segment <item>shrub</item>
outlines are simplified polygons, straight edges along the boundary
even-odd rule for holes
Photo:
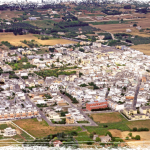
[[[132,136],[131,139],[135,139],[136,138]]]
[[[101,141],[99,137],[96,137],[96,142],[100,142]]]
[[[90,138],[94,139],[93,138],[93,134],[90,134]]]
[[[126,140],[129,140],[129,137],[126,137]]]
[[[133,131],[137,131],[137,128],[135,127],[134,126]]]
[[[128,134],[131,138],[132,137],[132,133],[131,132]]]
[[[77,136],[79,134],[75,131],[72,131],[71,134],[73,136]]]
[[[140,140],[141,139],[139,135],[136,135],[135,138],[136,140]]]
[[[92,141],[90,140],[88,140],[87,143],[88,145],[92,145]]]
[[[102,147],[105,147],[105,143],[100,143],[101,148]]]

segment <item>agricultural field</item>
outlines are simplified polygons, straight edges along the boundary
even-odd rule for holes
[[[35,118],[36,119],[25,119],[14,121],[15,125],[16,124],[32,135],[35,137],[40,138],[45,137],[50,134],[53,134],[61,132],[77,131],[81,131],[81,128],[79,127],[64,126],[64,127],[59,126],[55,127],[52,127],[47,124],[48,123],[44,121],[38,122],[39,121]]]
[[[135,45],[130,47],[137,50],[138,50],[142,52],[147,55],[150,55],[150,44],[139,44],[141,45]]]
[[[23,11],[13,11],[7,10],[5,11],[0,11],[0,19],[6,19],[11,20],[13,18],[18,18],[20,14],[21,16],[23,13]]]
[[[9,146],[19,146],[23,145],[19,143],[12,139],[2,139],[4,140],[0,140],[0,147]]]
[[[41,40],[36,37],[32,34],[20,35],[15,36],[13,33],[9,33],[10,32],[6,33],[0,33],[0,42],[3,41],[7,41],[11,44],[15,46],[28,46],[20,41],[28,40],[26,41],[34,40],[38,43],[44,45],[51,45],[62,44],[77,43],[77,42],[72,41],[63,39],[59,39],[45,40]]]

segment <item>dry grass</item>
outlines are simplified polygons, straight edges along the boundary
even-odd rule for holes
[[[21,144],[17,143],[15,140],[11,139],[7,139],[5,140],[0,140],[0,147],[9,146],[15,146],[18,145],[16,146],[20,145],[21,147]]]
[[[122,132],[119,130],[115,129],[111,129],[108,131],[110,131],[113,137],[118,137],[122,138]]]
[[[106,113],[102,114],[104,113],[92,114],[90,115],[92,116],[94,121],[96,122],[103,123],[109,123],[120,122],[121,120],[120,116],[118,115],[121,115],[117,112],[113,113]]]
[[[130,47],[137,50],[138,50],[142,52],[147,55],[150,55],[150,44],[142,44],[140,45],[135,45]]]
[[[127,122],[128,127],[132,129],[133,128],[135,127],[140,128],[148,128],[150,131],[150,120],[140,120],[138,121],[133,121]]]
[[[52,127],[48,125],[45,121],[38,122],[37,119],[25,119],[21,120],[14,121],[15,125],[16,124],[32,135],[35,137],[42,138],[40,137],[44,137],[50,134],[54,134],[60,132],[67,132],[72,130],[76,130],[79,128],[77,127],[64,126],[62,127],[56,126],[58,127]]]
[[[22,35],[18,35],[16,36],[12,33],[0,33],[0,42],[3,41],[7,41],[11,43],[12,45],[16,46],[20,46],[20,45],[24,46],[28,46],[19,41],[28,40],[34,40],[38,42],[39,44],[46,45],[51,45],[62,44],[77,43],[77,42],[72,41],[63,39],[59,39],[45,40],[41,40],[36,37],[32,34]]]

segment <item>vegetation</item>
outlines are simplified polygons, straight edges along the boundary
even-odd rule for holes
[[[37,68],[37,66],[35,65],[30,64],[28,61],[27,57],[22,57],[24,58],[20,58],[22,59],[16,62],[10,62],[12,63],[6,62],[5,63],[9,65],[14,69],[12,70],[19,70],[31,68]]]
[[[72,67],[66,67],[62,68],[64,67],[57,69],[50,70],[46,70],[38,71],[40,72],[35,71],[36,74],[43,77],[44,78],[46,78],[48,76],[53,76],[58,77],[60,75],[69,75],[76,74],[76,71],[69,71],[71,72],[67,71],[60,71],[63,70],[71,69],[75,69],[78,67],[76,66]]]
[[[51,141],[50,147],[51,146],[52,147],[54,146],[53,143],[55,140],[59,140],[63,143],[62,147],[63,146],[67,148],[69,146],[74,147],[72,148],[77,148],[76,142],[75,141],[72,135],[70,134],[72,133],[68,133],[60,132],[62,133],[52,134],[51,134],[47,136],[42,139],[38,139],[38,138],[33,141],[27,141],[22,145],[27,146],[49,146],[49,142]]]
[[[64,94],[71,99],[72,103],[80,103],[76,100],[77,99],[73,97],[73,96],[66,92],[64,92],[61,90],[59,91],[63,94]]]

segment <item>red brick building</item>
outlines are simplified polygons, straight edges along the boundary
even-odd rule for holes
[[[107,101],[105,100],[100,100],[102,101],[97,101],[86,103],[86,109],[90,111],[96,109],[103,109],[108,107]]]

